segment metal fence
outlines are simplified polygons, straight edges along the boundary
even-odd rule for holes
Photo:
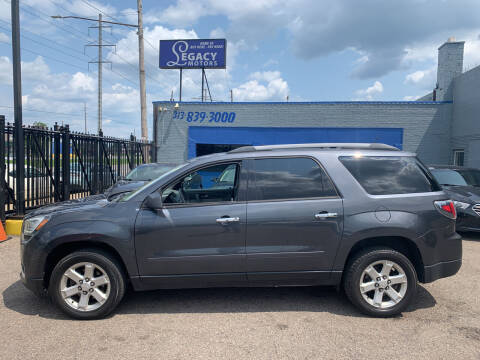
[[[5,124],[5,117],[0,115],[0,178],[4,178],[3,189],[0,193],[0,212],[22,215],[27,210],[59,201],[81,198],[89,195],[101,193],[139,164],[152,162],[152,143],[139,141],[132,135],[129,139],[123,139],[70,132],[68,125],[62,127],[56,124],[53,129],[46,129],[34,127],[23,127],[23,137],[24,159],[19,159],[15,140],[16,136],[14,126],[9,123]],[[23,170],[19,169],[23,164]],[[5,205],[1,207],[3,201]]]

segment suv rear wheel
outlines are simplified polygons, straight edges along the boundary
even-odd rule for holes
[[[363,312],[369,315],[379,317],[387,317],[396,315],[402,312],[409,304],[416,293],[417,283],[417,276],[414,267],[408,258],[402,254],[392,249],[386,248],[373,248],[362,252],[355,256],[348,268],[345,276],[344,287],[346,293],[352,303]]]
[[[80,250],[72,253],[60,260],[53,270],[49,286],[49,293],[56,304],[67,314],[78,319],[94,319],[106,316],[118,305],[125,292],[125,280],[121,268],[116,260],[106,253],[95,250]]]

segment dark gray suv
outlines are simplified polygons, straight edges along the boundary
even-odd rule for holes
[[[115,200],[95,199],[62,203],[39,209],[26,216],[21,237],[22,278],[25,285],[36,293],[48,292],[58,306],[69,315],[81,319],[100,318],[111,312],[121,300],[129,283],[134,290],[228,286],[269,286],[340,285],[353,304],[366,314],[383,317],[397,314],[406,308],[414,297],[418,281],[425,283],[456,274],[461,265],[462,249],[461,238],[455,231],[456,207],[414,155],[383,144],[304,144],[237,148],[229,152],[196,158],[170,171],[135,191]]]

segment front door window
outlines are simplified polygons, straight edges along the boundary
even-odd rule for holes
[[[165,189],[162,195],[164,204],[179,204],[202,203],[231,202],[236,198],[239,165],[236,163],[227,163],[225,164],[217,164],[196,170],[188,174]]]

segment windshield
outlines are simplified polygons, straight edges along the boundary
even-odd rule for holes
[[[464,177],[457,170],[447,169],[432,169],[431,172],[435,178],[441,185],[450,186],[465,186],[469,185]]]
[[[169,164],[149,164],[147,165],[141,165],[137,167],[125,176],[125,180],[136,181],[150,181],[157,178],[170,170],[176,166]]]
[[[188,164],[186,163],[185,163],[173,168],[166,172],[165,172],[158,177],[154,180],[148,182],[139,188],[134,191],[123,194],[125,195],[119,199],[117,200],[120,201],[127,201],[129,200],[149,186],[154,182],[158,181],[163,178],[167,176],[181,168]]]

